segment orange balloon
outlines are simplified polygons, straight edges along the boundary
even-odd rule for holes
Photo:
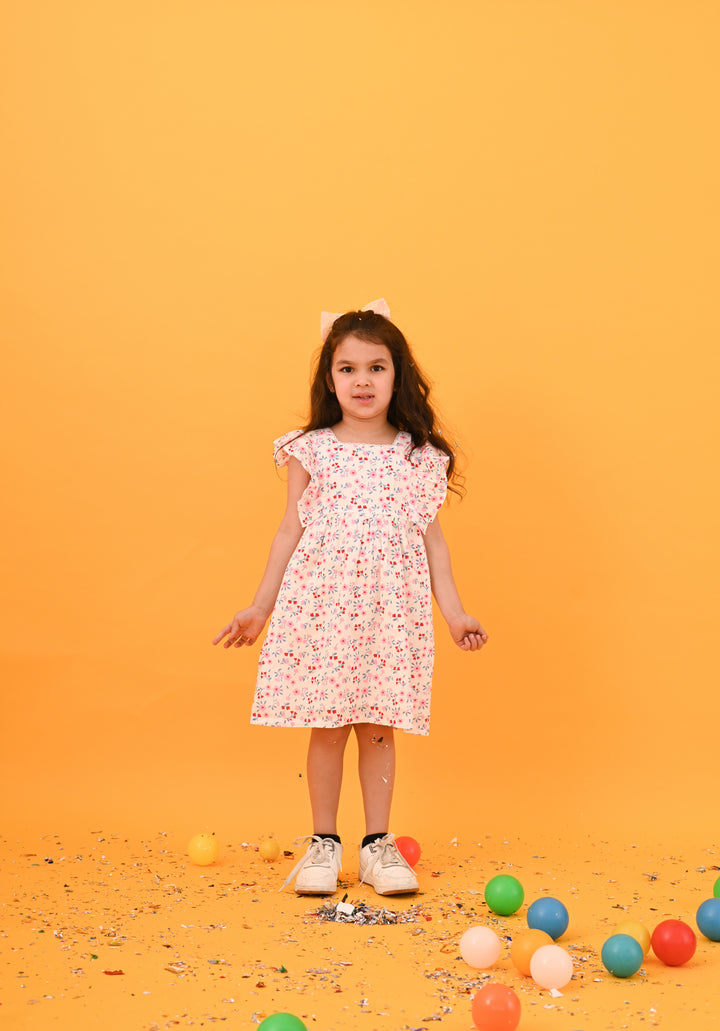
[[[625,921],[616,927],[613,934],[626,934],[636,939],[642,947],[644,955],[647,955],[650,949],[651,941],[651,936],[649,930],[641,923],[634,921]]]
[[[520,973],[526,976],[530,976],[530,963],[533,955],[537,949],[544,945],[553,944],[553,939],[549,934],[539,929],[531,929],[513,940],[510,952],[511,960]]]
[[[214,834],[203,832],[194,836],[188,843],[188,853],[189,857],[194,864],[202,866],[210,865],[217,860],[219,853],[219,844]]]
[[[521,1004],[518,996],[512,988],[501,984],[489,983],[482,987],[475,995],[472,1002],[472,1015],[475,1028],[481,1031],[515,1031],[521,1019]]]

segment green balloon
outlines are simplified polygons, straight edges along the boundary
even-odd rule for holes
[[[511,875],[502,874],[494,877],[487,884],[485,891],[485,900],[491,911],[499,915],[506,916],[514,914],[521,906],[524,900],[524,890],[519,881]]]
[[[259,1026],[258,1031],[307,1031],[306,1025],[297,1017],[289,1013],[274,1013],[264,1019]]]
[[[720,877],[716,880],[713,891],[713,896],[720,899]]]

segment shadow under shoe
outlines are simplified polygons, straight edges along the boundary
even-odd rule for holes
[[[294,889],[296,893],[318,895],[333,894],[337,889],[338,876],[341,869],[342,845],[329,838],[322,838],[316,834],[299,840],[295,844],[310,843],[306,853],[290,873],[280,890],[285,887],[296,877]]]
[[[360,882],[370,884],[379,895],[386,895],[408,893],[419,890],[419,883],[412,869],[397,849],[393,834],[388,834],[360,849],[359,866]]]

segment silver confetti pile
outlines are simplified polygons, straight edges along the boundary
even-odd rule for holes
[[[369,906],[363,903],[350,904],[344,903],[332,904],[326,903],[317,910],[311,911],[310,915],[316,917],[322,922],[332,922],[349,923],[361,925],[390,924],[417,922],[420,907],[416,906],[402,912],[393,911],[385,908]]]

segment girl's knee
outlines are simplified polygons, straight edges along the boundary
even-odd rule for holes
[[[327,749],[344,748],[347,742],[351,729],[350,725],[336,728],[312,728],[310,746]]]
[[[394,743],[393,728],[371,724],[355,724],[354,729],[359,745],[373,745],[388,748]]]

